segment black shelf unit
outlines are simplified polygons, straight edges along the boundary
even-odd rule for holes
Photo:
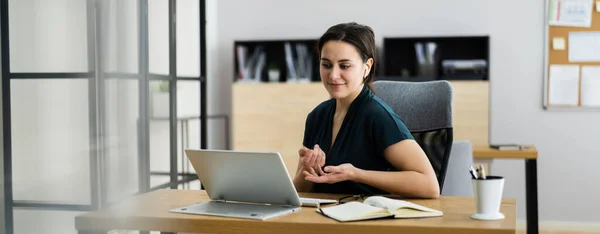
[[[383,63],[384,67],[381,75],[389,77],[402,77],[406,79],[413,77],[420,79],[439,80],[489,80],[489,36],[458,36],[436,37],[398,37],[384,38],[383,45]],[[432,73],[425,75],[419,72],[419,66],[415,44],[419,42],[424,43],[433,42],[438,46],[432,68]],[[462,70],[459,72],[451,74],[444,71],[441,63],[445,60],[484,60],[486,63],[486,67],[475,72],[472,70]]]
[[[265,54],[265,61],[264,66],[260,69],[260,82],[288,82],[288,72],[286,58],[285,44],[289,43],[291,48],[293,61],[298,62],[298,55],[296,45],[304,45],[306,49],[306,54],[311,56],[310,62],[311,60],[312,70],[309,77],[311,82],[318,81],[320,80],[319,73],[319,62],[316,48],[317,44],[317,39],[300,39],[296,40],[293,39],[289,40],[239,40],[234,42],[234,67],[233,72],[234,82],[241,81],[240,70],[238,56],[238,47],[242,46],[246,48],[246,65],[257,49],[262,47]],[[268,71],[274,67],[279,71],[279,78],[274,81],[270,81]]]

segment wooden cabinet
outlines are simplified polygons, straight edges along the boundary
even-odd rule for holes
[[[281,153],[289,173],[294,175],[296,170],[298,157],[297,152],[302,145],[305,122],[308,113],[320,103],[328,99],[329,95],[320,82],[311,83],[237,83],[233,85],[232,135],[233,149],[237,150],[260,151],[273,151]],[[453,114],[454,140],[468,139],[475,145],[488,145],[488,123],[489,83],[485,81],[450,81],[454,88]]]

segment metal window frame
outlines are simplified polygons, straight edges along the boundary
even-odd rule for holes
[[[11,109],[9,105],[11,96],[10,89],[10,79],[7,78],[10,76],[10,64],[9,60],[10,56],[9,51],[8,28],[9,24],[8,19],[8,0],[0,0],[0,37],[2,64],[2,86],[3,130],[4,156],[3,159],[4,163],[3,167],[4,173],[4,202],[5,234],[13,234],[13,202],[12,179],[12,152],[11,135],[12,129],[10,117],[11,115]]]
[[[222,118],[225,120],[226,138],[226,149],[230,148],[229,132],[230,124],[228,116],[220,115],[212,116],[206,115],[206,87],[207,83],[206,74],[206,0],[199,0],[200,34],[200,77],[180,76],[177,75],[177,46],[176,29],[177,25],[176,14],[176,0],[169,0],[168,19],[170,20],[169,25],[169,61],[170,63],[168,75],[160,74],[153,74],[146,70],[148,80],[164,80],[169,81],[169,98],[170,112],[169,117],[170,151],[170,166],[169,171],[170,181],[168,187],[175,190],[179,184],[192,182],[185,177],[178,181],[178,175],[181,174],[178,170],[177,166],[178,162],[177,157],[178,149],[177,140],[177,125],[179,120],[177,114],[177,81],[188,80],[195,80],[199,81],[200,89],[200,135],[200,148],[207,149],[207,119],[214,118]],[[149,158],[145,158],[150,176],[157,175],[165,172],[155,172],[149,170]],[[164,184],[148,188],[148,192],[158,189],[163,188]],[[149,47],[145,47],[146,53]],[[147,33],[147,23],[145,32]],[[146,34],[145,38],[148,38]],[[146,156],[149,156],[149,152]]]
[[[98,209],[109,204],[106,194],[105,164],[102,159],[105,153],[101,149],[105,143],[103,138],[106,126],[105,120],[102,114],[105,108],[104,97],[104,82],[106,77],[118,79],[130,79],[139,80],[139,95],[138,158],[139,194],[166,187],[175,188],[180,184],[188,183],[198,179],[195,174],[177,172],[177,146],[176,85],[178,80],[198,80],[200,84],[200,137],[200,148],[207,148],[207,118],[225,118],[227,131],[229,128],[229,116],[206,116],[206,0],[199,0],[200,53],[200,77],[177,77],[176,72],[176,0],[169,0],[169,41],[170,53],[169,57],[170,71],[169,76],[150,74],[148,67],[148,0],[138,0],[138,15],[139,19],[138,32],[138,62],[138,74],[118,73],[109,73],[101,71],[102,63],[101,55],[95,52],[101,50],[101,44],[99,39],[101,35],[101,19],[99,0],[87,0],[88,66],[89,72],[57,72],[11,73],[10,68],[9,21],[8,0],[0,0],[0,24],[1,42],[2,85],[4,152],[4,198],[5,208],[4,212],[5,226],[4,233],[10,234],[14,233],[14,219],[13,212],[14,208],[24,209],[70,211],[89,211]],[[10,81],[25,79],[88,79],[90,145],[96,145],[95,150],[90,150],[90,180],[91,204],[87,205],[73,204],[62,204],[46,201],[21,201],[13,199],[12,180],[12,165],[11,92]],[[170,155],[171,165],[169,175],[171,177],[169,183],[150,188],[149,135],[149,81],[168,79],[170,83]],[[229,132],[226,132],[226,147],[229,148]],[[178,176],[183,176],[182,180],[177,180]]]
[[[28,80],[32,79],[43,80],[54,80],[67,79],[71,80],[82,79],[88,79],[88,102],[90,145],[97,145],[98,125],[98,119],[95,113],[97,108],[96,101],[97,96],[96,87],[96,71],[92,70],[88,72],[20,72],[14,73],[10,71],[10,56],[8,6],[8,0],[0,0],[0,9],[2,56],[3,121],[4,127],[3,131],[4,141],[4,170],[5,182],[4,186],[5,208],[4,212],[5,218],[5,233],[14,233],[14,219],[13,212],[14,208],[51,210],[72,211],[84,211],[97,209],[99,206],[97,166],[98,152],[90,150],[90,188],[91,196],[89,205],[73,204],[63,204],[46,201],[14,200],[12,186],[12,140],[11,89],[10,85],[12,80]],[[87,0],[86,10],[88,41],[88,45],[96,45],[94,18],[96,16],[94,0]],[[95,50],[97,49],[92,46],[88,46],[88,69],[96,67]]]
[[[97,6],[94,0],[86,0],[87,10],[86,14],[87,24],[88,52],[88,69],[97,67],[96,51],[97,37],[96,33],[97,31],[96,16],[97,12],[96,10]],[[92,207],[95,209],[100,207],[100,197],[98,185],[100,178],[98,178],[98,157],[99,153],[93,150],[90,150],[89,168],[90,170],[90,187]],[[88,83],[88,92],[89,98],[88,109],[90,121],[89,120],[90,136],[90,145],[97,145],[96,138],[98,134],[97,124],[98,120],[95,114],[96,110],[96,100],[97,94],[95,86],[96,86],[92,79]],[[98,76],[98,70],[94,70],[89,77],[94,77]]]
[[[177,24],[176,13],[176,0],[169,0],[168,12],[169,28],[169,105],[170,111],[169,115],[170,141],[170,189],[177,189],[177,182],[178,178],[177,173],[177,150],[178,152],[177,142],[178,138],[177,133],[177,81],[176,77],[177,71],[177,37],[176,28]]]
[[[150,179],[149,146],[150,142],[149,131],[149,122],[147,117],[149,114],[149,106],[148,102],[149,98],[148,63],[149,65],[148,52],[148,0],[139,0],[138,3],[138,19],[139,42],[138,47],[139,59],[138,64],[139,68],[138,72],[142,78],[139,82],[139,97],[140,103],[139,107],[138,136],[138,174],[139,192],[145,192],[150,190]]]

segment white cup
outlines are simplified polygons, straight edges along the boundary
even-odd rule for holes
[[[486,176],[486,179],[472,179],[473,188],[474,196],[476,204],[476,213],[471,216],[473,219],[484,220],[496,220],[503,219],[504,215],[500,212],[500,208],[503,192],[503,188],[505,179],[500,176]]]

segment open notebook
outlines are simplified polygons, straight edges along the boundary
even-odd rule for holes
[[[379,196],[372,196],[361,202],[363,203],[354,201],[335,206],[319,209],[316,211],[322,214],[333,219],[343,222],[383,218],[415,218],[430,217],[443,216],[443,212],[402,200],[397,200]]]

